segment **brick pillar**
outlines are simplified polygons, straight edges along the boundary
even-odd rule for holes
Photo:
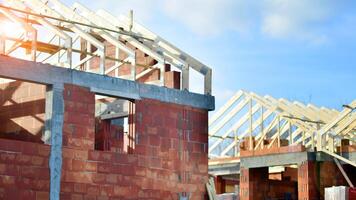
[[[313,161],[307,161],[305,162],[304,162],[298,166],[298,199],[303,200],[315,200],[319,199],[319,194],[317,172],[317,163]]]
[[[170,88],[176,89],[180,89],[180,84],[181,86],[180,79],[180,72],[172,71],[167,71],[169,72],[165,72],[165,84],[164,82],[165,87]]]
[[[268,188],[268,167],[263,167],[265,168],[241,168],[240,171],[240,200],[263,200],[266,196],[267,198]]]
[[[91,92],[86,88],[73,85],[66,84],[64,87],[64,108],[65,114],[64,114],[63,137],[63,146],[80,149],[87,150],[94,150],[95,130],[95,94]]]
[[[226,189],[225,191],[225,185],[226,187],[225,180],[220,176],[218,176],[214,178],[215,180],[214,179],[216,191],[217,194],[221,194],[225,193]]]

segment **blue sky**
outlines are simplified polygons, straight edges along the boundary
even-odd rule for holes
[[[110,11],[113,15],[126,14],[132,7],[136,19],[150,29],[183,50],[200,60],[213,69],[213,92],[216,97],[216,107],[220,106],[239,89],[243,89],[255,92],[262,95],[269,94],[277,98],[283,97],[292,100],[340,109],[342,104],[347,104],[356,98],[356,2],[344,0],[337,1],[327,0],[261,0],[257,1],[239,0],[107,0],[96,1],[78,0],[94,10],[100,8]],[[201,89],[197,80],[192,82],[194,89]],[[70,5],[75,1],[65,0],[66,4]]]

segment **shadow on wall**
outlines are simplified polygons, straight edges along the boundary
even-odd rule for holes
[[[11,80],[6,83],[0,83],[0,138],[34,142],[39,143],[43,143],[41,138],[44,130],[45,102],[45,94],[46,86],[38,84],[31,83],[13,80]]]

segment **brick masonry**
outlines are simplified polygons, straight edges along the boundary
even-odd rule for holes
[[[94,94],[87,89],[71,85],[65,85],[64,95],[65,111],[63,133],[63,161],[61,183],[61,199],[95,199],[99,200],[112,199],[178,199],[178,194],[190,195],[191,199],[202,199],[206,198],[205,184],[208,178],[208,111],[196,109],[179,105],[164,103],[155,100],[143,99],[135,102],[135,106],[131,105],[129,118],[130,128],[130,151],[126,153],[122,152],[100,151],[95,150],[95,120],[94,115],[95,101]],[[0,139],[0,199],[48,199],[49,191],[49,177],[48,160],[50,147],[42,144],[4,139]]]
[[[324,199],[324,188],[328,187],[337,186],[346,186],[348,185],[346,181],[340,171],[336,165],[333,161],[327,161],[321,162],[309,161],[301,164],[298,169],[298,189],[299,187],[298,193],[299,199],[305,200],[309,200]],[[356,182],[356,175],[354,170],[352,166],[343,165],[343,167],[346,172],[351,179],[351,181]]]
[[[298,166],[298,173],[296,178],[295,170],[286,170],[276,181],[276,176],[273,177],[274,180],[270,180],[268,176],[268,168],[242,168],[240,175],[240,200],[262,200],[266,197],[271,197],[279,199],[283,199],[286,193],[290,193],[292,198],[298,198],[300,200],[317,200],[324,199],[324,188],[334,186],[348,185],[346,181],[337,167],[334,162],[330,161],[319,162],[313,161],[306,161]],[[352,168],[344,167],[345,169],[353,181],[355,172],[352,172]]]

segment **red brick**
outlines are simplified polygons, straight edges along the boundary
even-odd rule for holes
[[[49,179],[49,169],[47,168],[38,167],[28,166],[22,166],[21,169],[21,175],[22,177],[35,178],[45,179]]]
[[[66,172],[64,176],[64,181],[68,182],[79,183],[91,183],[93,180],[93,174],[89,173],[81,172]]]
[[[87,189],[86,188],[86,184],[78,183],[74,183],[73,186],[73,191],[76,193],[86,193]]]
[[[149,144],[153,146],[160,146],[160,138],[161,137],[157,136],[150,135],[149,138]]]
[[[61,182],[61,191],[63,192],[72,193],[74,190],[74,184],[72,183],[65,182]]]
[[[102,173],[96,173],[94,174],[93,175],[93,183],[101,184],[106,183],[106,174]]]
[[[37,166],[44,166],[42,167],[48,166],[48,163],[45,161],[47,161],[44,157],[36,156],[32,156],[31,160],[31,164]]]
[[[84,199],[83,195],[79,194],[72,194],[71,196],[70,194],[70,199],[73,200],[83,200]]]
[[[16,187],[16,178],[12,176],[0,176],[0,187],[9,187],[11,188]]]
[[[96,186],[92,185],[90,186],[88,186],[87,189],[87,194],[91,195],[95,195],[95,196],[100,194],[100,187],[95,185]]]

